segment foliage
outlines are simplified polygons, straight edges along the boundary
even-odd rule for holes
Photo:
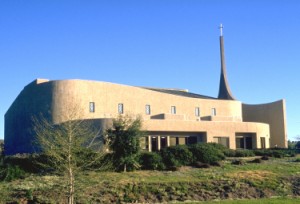
[[[225,159],[224,153],[222,152],[222,148],[218,148],[221,146],[216,145],[213,143],[199,143],[197,144],[196,144],[189,146],[189,150],[190,150],[193,156],[193,161],[196,162],[198,161],[209,164],[213,164],[214,163],[222,160]]]
[[[147,170],[161,170],[165,169],[165,166],[163,162],[162,163],[162,158],[160,154],[155,152],[142,152],[140,156],[140,164],[142,169]]]
[[[254,152],[252,150],[244,149],[242,150],[236,150],[235,153],[235,157],[251,157],[255,156]]]
[[[2,168],[0,168],[0,181],[7,181],[9,182],[13,180],[20,179],[21,177],[21,179],[25,177],[25,171],[18,166],[14,165],[5,165],[7,166],[2,166]]]
[[[296,150],[297,149],[300,149],[300,141],[298,141],[295,145]]]
[[[123,170],[125,173],[128,169],[130,171],[138,168],[139,166],[138,159],[138,155],[140,151],[140,138],[146,134],[141,130],[142,122],[140,117],[134,119],[128,116],[119,115],[119,117],[113,120],[113,124],[111,128],[107,129],[106,132],[108,144],[113,153],[113,160],[114,166],[117,171]]]
[[[173,167],[177,167],[185,165],[190,165],[192,161],[193,156],[186,145],[176,145],[178,146],[173,146],[167,147],[161,150],[160,152],[163,162],[167,168]]]
[[[286,149],[274,148],[272,149],[261,149],[253,150],[253,151],[256,156],[266,156],[278,158],[289,157],[293,157],[297,154],[297,150],[295,149]]]
[[[34,129],[37,138],[36,145],[42,152],[45,157],[41,160],[40,164],[43,168],[47,169],[47,168],[55,170],[56,172],[66,176],[68,185],[68,203],[74,203],[75,189],[75,176],[78,172],[87,168],[94,163],[87,160],[83,161],[81,156],[83,151],[84,153],[86,148],[91,148],[95,149],[95,146],[100,145],[101,139],[100,130],[90,121],[80,120],[80,109],[75,106],[70,106],[66,111],[64,117],[66,121],[59,124],[54,124],[48,119],[41,115],[33,118],[34,125]],[[93,161],[103,157],[103,151],[99,148],[100,150],[97,157],[93,157]]]

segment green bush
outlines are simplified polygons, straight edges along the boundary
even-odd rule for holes
[[[225,152],[229,150],[230,150],[230,149],[221,144],[217,143],[206,143],[206,144],[215,148],[223,152]]]
[[[186,145],[180,145],[176,146],[172,146],[162,149],[160,152],[163,162],[167,168],[172,167],[177,167],[185,165],[190,165],[192,161],[192,157],[193,157],[192,153],[191,153]]]
[[[226,157],[236,157],[236,150],[228,149],[224,151],[223,152]]]
[[[162,159],[161,155],[155,152],[142,152],[140,156],[140,164],[142,169],[147,170],[161,170],[165,169],[165,166],[163,162],[162,163]]]
[[[296,162],[300,162],[300,158],[297,158],[293,161]]]
[[[189,150],[192,152],[193,158],[193,162],[201,162],[209,164],[211,164],[222,160],[225,159],[224,153],[222,152],[220,148],[213,143],[201,143],[197,144],[189,146]]]
[[[255,156],[254,152],[251,150],[243,149],[245,150],[235,150],[235,157],[251,157]]]
[[[253,151],[255,155],[260,156],[266,156],[278,158],[289,157],[293,157],[297,154],[297,150],[293,149],[283,149],[275,148],[273,149],[258,149]]]
[[[18,166],[10,165],[6,165],[8,166],[3,166],[0,171],[0,180],[4,181],[8,181],[8,182],[16,179],[25,178],[25,171]]]

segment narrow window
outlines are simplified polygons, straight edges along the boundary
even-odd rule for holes
[[[195,116],[199,117],[200,115],[200,109],[201,108],[197,107],[195,109]]]
[[[123,114],[124,112],[123,103],[119,103],[118,106],[118,112],[119,114]]]
[[[212,116],[216,116],[216,108],[212,108],[211,110],[211,114]]]
[[[176,106],[171,106],[171,114],[176,114]]]
[[[145,107],[145,111],[146,115],[150,115],[151,113],[151,109],[150,105],[146,105]]]
[[[94,111],[95,113],[95,103],[94,102],[90,102],[89,105],[89,112],[93,113]]]

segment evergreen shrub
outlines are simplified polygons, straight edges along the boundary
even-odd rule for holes
[[[173,146],[167,147],[161,150],[160,152],[163,162],[167,168],[172,167],[177,167],[185,165],[190,165],[192,161],[193,157],[192,153],[190,152],[188,147],[185,145],[179,145],[177,146]]]
[[[220,147],[221,146],[218,146],[213,143],[199,143],[197,144],[196,144],[189,146],[189,150],[192,152],[193,158],[193,162],[201,162],[209,164],[211,164],[225,159],[225,158],[224,154]]]
[[[142,169],[145,170],[161,170],[165,169],[165,166],[163,162],[162,163],[162,158],[160,154],[155,152],[142,152],[140,156],[140,164]]]

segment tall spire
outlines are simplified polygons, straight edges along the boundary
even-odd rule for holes
[[[220,47],[221,65],[221,72],[220,79],[219,90],[218,99],[231,100],[235,100],[235,99],[232,94],[227,80],[226,68],[225,59],[224,47],[223,32],[223,26],[224,25],[220,24]]]

